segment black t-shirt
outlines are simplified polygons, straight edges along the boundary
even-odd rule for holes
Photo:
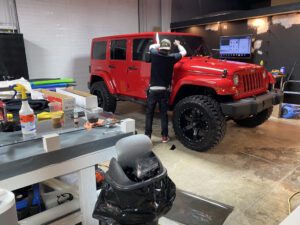
[[[171,84],[174,67],[174,66],[182,57],[183,56],[179,53],[166,54],[166,55],[162,54],[156,49],[150,49],[151,57],[151,65],[152,63],[151,69],[151,73],[150,86],[162,86],[167,88],[172,85]]]

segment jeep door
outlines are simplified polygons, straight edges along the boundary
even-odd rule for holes
[[[153,42],[153,38],[149,37],[145,37],[131,38],[130,41],[130,56],[128,64],[128,70],[127,79],[128,95],[138,98],[142,99],[146,99],[146,90],[149,85],[150,76],[151,64],[146,62],[146,54],[149,53],[149,47]]]
[[[113,84],[115,87],[118,94],[126,94],[127,90],[126,82],[127,70],[127,61],[126,63],[127,57],[127,46],[128,42],[127,39],[112,39],[110,43],[110,54],[109,65],[108,65],[112,79]]]

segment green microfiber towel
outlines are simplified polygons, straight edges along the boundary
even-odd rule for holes
[[[52,84],[67,83],[75,83],[75,80],[71,78],[65,78],[65,79],[49,80],[39,81],[31,82],[31,84],[36,85],[43,85]]]

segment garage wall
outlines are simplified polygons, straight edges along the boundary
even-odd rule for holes
[[[140,31],[142,32],[161,31],[161,0],[139,0],[139,6],[140,12],[139,10],[140,18]]]
[[[139,16],[140,20],[139,25],[140,32],[162,31],[170,31],[171,15],[172,4],[172,0],[139,0]]]
[[[226,12],[240,10],[245,10],[258,8],[267,7],[271,5],[271,0],[229,0],[231,1],[225,0],[190,0],[186,1],[178,0],[172,0],[172,22],[184,21],[187,20],[203,16],[203,15],[212,14],[219,12]],[[278,1],[287,1],[285,0],[275,0]]]
[[[275,6],[280,5],[287,4],[300,2],[300,0],[272,0],[271,2],[271,6]]]
[[[42,0],[16,0],[21,33],[24,34],[26,52],[30,78],[45,78],[68,77],[74,77],[77,81],[79,89],[87,89],[86,84],[89,78],[88,70],[91,39],[94,37],[134,32],[138,32],[138,0]]]
[[[170,26],[171,22],[172,8],[172,0],[161,0],[161,6],[162,22],[162,31],[169,32],[171,31]]]
[[[17,24],[17,20],[15,10],[15,5],[13,0],[0,0],[0,29],[4,30],[9,29],[10,29],[14,30],[18,28]]]

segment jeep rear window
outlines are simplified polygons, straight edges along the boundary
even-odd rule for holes
[[[126,60],[126,40],[112,40],[111,43],[111,56],[110,56],[112,60]]]
[[[138,61],[146,61],[146,53],[149,52],[149,46],[153,43],[153,39],[151,38],[144,38],[142,39],[134,39],[133,42],[133,52],[132,59]]]
[[[159,40],[168,39],[172,42],[170,43],[174,43],[175,40],[179,40],[181,43],[185,48],[187,52],[187,55],[185,56],[194,56],[199,55],[206,56],[211,54],[208,47],[207,46],[201,37],[194,36],[168,35],[161,35]],[[176,46],[172,44],[171,51],[173,53],[178,53],[179,51],[177,47]]]
[[[96,42],[93,44],[92,57],[93,59],[100,60],[105,60],[106,58],[106,41],[102,41],[100,42]]]

